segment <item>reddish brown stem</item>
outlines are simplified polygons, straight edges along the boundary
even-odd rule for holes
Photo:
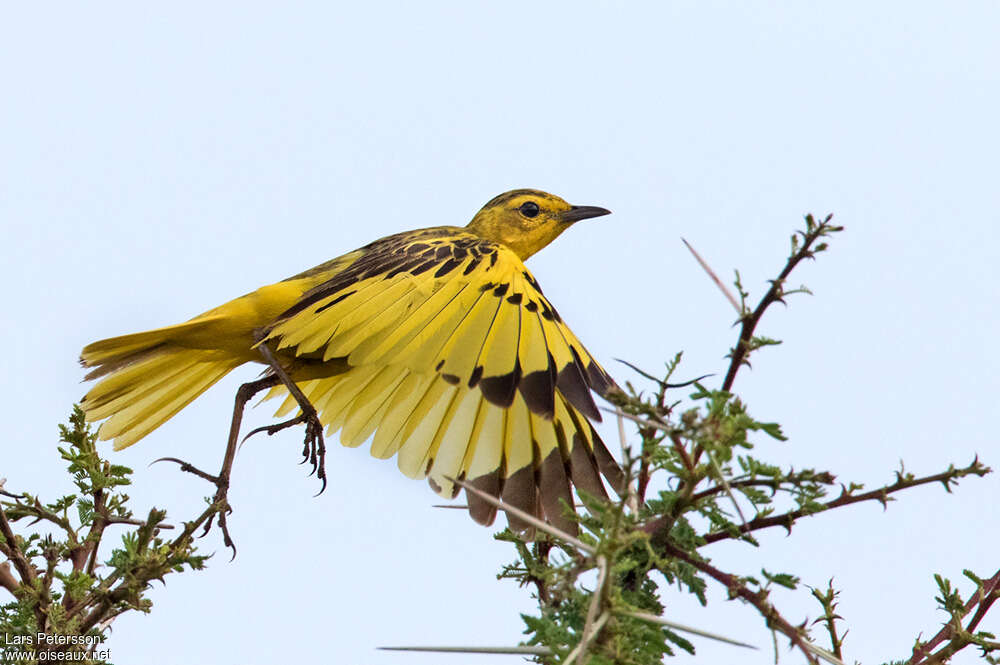
[[[771,285],[752,313],[741,317],[741,333],[733,353],[727,373],[721,387],[722,391],[729,391],[732,387],[739,369],[742,365],[749,351],[749,346],[755,330],[767,308],[774,303],[782,300],[782,291],[784,282],[797,265],[804,259],[814,257],[814,252],[810,250],[814,242],[832,230],[840,230],[828,224],[833,215],[829,215],[811,230],[802,234],[803,242],[798,251],[791,255],[777,278],[771,281]]]
[[[752,591],[735,576],[722,571],[669,542],[665,542],[660,545],[666,554],[683,561],[709,576],[724,586],[733,597],[738,597],[755,607],[764,618],[768,626],[782,633],[790,640],[791,644],[800,650],[810,664],[815,665],[819,662],[805,644],[801,630],[787,621],[767,599],[767,593],[763,591]]]
[[[973,632],[990,608],[1000,595],[1000,569],[991,578],[983,582],[982,590],[973,595],[965,604],[965,615],[978,605],[978,609],[965,629],[969,633]],[[951,640],[955,632],[955,628],[949,620],[933,638],[914,647],[911,656],[905,665],[917,665],[936,657],[939,654],[932,654],[933,650],[947,640]],[[950,652],[957,650],[949,644],[945,644],[942,651],[946,649]]]
[[[758,517],[737,528],[741,534],[776,526],[784,526],[789,531],[796,519],[834,508],[867,501],[878,501],[886,506],[890,494],[921,485],[940,482],[946,485],[953,481],[970,474],[983,476],[991,472],[989,468],[981,465],[977,458],[968,467],[961,469],[953,469],[937,474],[915,479],[900,478],[896,483],[863,493],[853,494],[844,489],[839,497],[823,504],[820,510],[799,509],[779,515],[762,518]],[[703,535],[706,544],[733,538],[729,532],[716,532]]]

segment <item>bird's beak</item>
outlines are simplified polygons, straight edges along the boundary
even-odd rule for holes
[[[566,223],[571,223],[590,218],[611,214],[611,211],[601,207],[593,206],[572,206],[569,210],[560,214],[559,219]]]

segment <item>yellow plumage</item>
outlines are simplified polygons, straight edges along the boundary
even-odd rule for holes
[[[178,325],[96,342],[84,348],[80,362],[93,369],[86,378],[101,378],[81,402],[89,420],[102,420],[101,439],[114,439],[116,450],[131,445],[159,426],[232,369],[249,361],[261,362],[258,344],[266,344],[314,408],[329,432],[339,431],[343,445],[356,446],[371,438],[374,457],[396,456],[400,470],[409,477],[428,477],[436,492],[453,497],[459,489],[448,478],[462,478],[502,500],[542,516],[570,532],[576,527],[562,517],[559,500],[571,501],[570,484],[603,495],[602,474],[618,489],[620,471],[587,419],[600,420],[591,392],[605,393],[614,383],[555,312],[523,262],[576,221],[608,213],[605,209],[571,206],[558,197],[534,190],[515,190],[492,199],[466,227],[434,227],[390,236],[282,282],[262,288]],[[497,510],[469,493],[470,513],[480,522],[491,523]],[[297,402],[279,384],[267,396],[287,395],[277,416],[296,410]]]

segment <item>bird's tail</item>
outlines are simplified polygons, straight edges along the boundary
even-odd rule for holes
[[[93,368],[85,380],[102,378],[82,399],[81,405],[89,422],[108,418],[100,427],[99,434],[101,440],[114,439],[114,450],[120,450],[135,443],[166,421],[246,359],[225,350],[186,347],[184,342],[203,334],[210,321],[196,319],[179,325],[99,341],[86,346],[81,353],[81,365]]]

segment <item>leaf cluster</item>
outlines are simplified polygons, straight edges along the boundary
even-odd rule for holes
[[[131,482],[131,469],[102,460],[96,449],[96,434],[90,430],[79,407],[74,407],[68,425],[60,425],[60,451],[77,491],[46,503],[38,496],[1,490],[4,500],[0,501],[0,552],[8,559],[0,565],[0,586],[8,592],[11,599],[0,607],[0,630],[5,635],[0,647],[0,662],[39,662],[70,659],[78,662],[105,663],[110,652],[102,646],[113,619],[130,610],[149,612],[152,604],[148,596],[153,581],[186,569],[202,570],[208,557],[196,553],[191,534],[211,515],[212,508],[179,529],[179,534],[169,540],[164,534],[177,528],[165,522],[166,512],[153,508],[142,518],[137,518],[129,506],[130,498],[124,491]],[[47,641],[37,639],[38,633],[61,637]]]

